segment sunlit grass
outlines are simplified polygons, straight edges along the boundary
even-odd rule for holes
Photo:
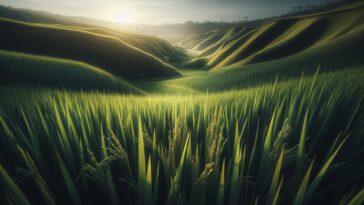
[[[361,69],[351,71],[317,75],[280,83],[274,83],[238,91],[230,91],[222,93],[175,95],[125,96],[113,94],[73,92],[39,89],[2,88],[0,104],[0,154],[1,164],[0,168],[2,193],[6,202],[38,204],[42,202],[52,204],[54,200],[59,204],[95,204],[99,203],[114,204],[120,203],[129,204],[298,204],[321,203],[330,204],[339,202],[357,204],[363,201],[363,191],[360,183],[363,179],[364,169],[361,162],[363,158],[363,106],[364,90]]]

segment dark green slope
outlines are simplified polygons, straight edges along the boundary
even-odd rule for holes
[[[63,16],[59,15],[50,15],[50,14],[46,12],[27,10],[29,9],[19,9],[7,7],[0,5],[0,17],[12,19],[16,20],[21,21],[32,23],[54,24],[64,24],[66,23],[70,25],[76,26],[80,25],[79,24],[70,20],[66,20]]]
[[[323,58],[319,59],[320,56],[326,57],[319,52],[331,53],[336,52],[331,49],[337,50],[337,58],[347,62],[358,61],[358,57],[363,56],[364,48],[362,44],[364,37],[364,2],[356,2],[358,3],[349,4],[342,7],[327,11],[301,16],[293,16],[275,19],[269,21],[257,27],[235,27],[228,30],[224,29],[211,31],[194,39],[184,42],[184,46],[191,49],[197,53],[196,57],[188,64],[192,66],[196,62],[201,62],[197,65],[208,68],[221,69],[231,66],[235,67],[240,66],[265,62],[287,58],[296,55],[304,57],[306,61],[311,61],[308,56],[312,56],[313,60],[320,62],[327,62],[327,59]],[[296,66],[300,66],[302,62],[291,62]],[[209,46],[200,47],[205,42],[209,42]],[[216,37],[217,41],[210,41]],[[347,51],[352,50],[348,53],[339,51]],[[346,42],[342,42],[344,38]]]
[[[281,81],[299,78],[303,75],[307,76],[313,75],[318,71],[322,73],[338,72],[355,69],[359,72],[364,71],[364,27],[364,1],[328,11],[304,16],[293,16],[267,23],[256,29],[251,30],[239,36],[232,30],[226,34],[222,41],[217,42],[210,47],[215,49],[210,55],[198,57],[188,63],[188,67],[205,67],[210,64],[213,68],[203,74],[177,79],[155,82],[154,87],[158,89],[172,91],[178,90],[209,91],[220,91],[245,88],[273,82],[277,79]],[[156,91],[149,83],[142,85],[151,90]],[[217,50],[213,46],[218,46]]]
[[[173,46],[166,41],[158,38],[137,33],[121,30],[121,27],[109,26],[110,22],[104,22],[97,20],[89,19],[78,17],[73,17],[54,14],[47,12],[11,8],[0,6],[0,17],[2,17],[14,20],[31,23],[51,24],[55,26],[88,31],[94,33],[115,37],[132,46],[142,50],[164,61],[167,59],[171,63],[179,63],[187,57],[184,51]]]
[[[76,90],[89,90],[112,91],[120,93],[133,93],[137,94],[143,93],[141,90],[133,86],[127,82],[99,68],[80,62],[56,58],[45,57],[41,56],[25,54],[0,50],[0,85],[4,86],[23,85],[40,86],[52,88],[56,88]]]
[[[359,3],[352,6],[353,7],[339,9],[307,16],[286,18],[277,20],[263,26],[252,32],[251,36],[244,42],[232,53],[223,51],[218,53],[209,61],[216,69],[235,64],[251,64],[284,58],[290,56],[303,52],[308,53],[308,51],[312,52],[316,49],[323,49],[323,47],[332,48],[339,50],[347,50],[353,48],[352,52],[349,56],[343,53],[349,60],[352,55],[362,55],[364,48],[354,48],[364,40],[364,5]],[[221,62],[215,60],[220,56],[225,56]],[[343,38],[346,39],[347,44],[342,42]],[[339,45],[333,47],[334,43]],[[327,49],[327,52],[332,52],[331,50]],[[337,56],[340,58],[344,56]]]
[[[187,57],[184,50],[178,48],[173,46],[165,40],[150,36],[143,35],[135,33],[130,32],[126,32],[116,31],[105,28],[86,28],[78,27],[75,29],[91,32],[97,34],[105,35],[109,36],[114,37],[133,47],[137,48],[154,56],[160,59],[169,63],[180,63],[184,61]]]
[[[166,64],[157,58],[143,51],[131,46],[116,38],[108,36],[96,34],[75,29],[60,28],[55,26],[50,26],[24,23],[5,19],[0,19],[0,48],[3,49],[43,55],[82,61],[103,68],[107,71],[118,76],[128,79],[138,79],[175,76],[179,75],[178,71],[170,65]]]

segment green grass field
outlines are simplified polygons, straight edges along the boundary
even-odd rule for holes
[[[356,70],[315,76],[242,90],[213,94],[204,94],[180,96],[125,96],[97,93],[83,93],[40,89],[2,88],[0,104],[1,139],[0,148],[5,155],[1,155],[2,165],[0,171],[6,200],[19,204],[27,204],[39,201],[50,204],[55,202],[76,204],[87,203],[100,203],[181,204],[185,203],[230,204],[242,203],[255,204],[293,204],[326,203],[356,204],[363,200],[362,187],[364,169],[360,164],[363,157],[363,105],[364,91],[362,70]]]
[[[165,40],[130,32],[124,32],[74,21],[69,18],[46,13],[12,9],[0,6],[0,16],[14,19],[0,19],[0,205],[57,204],[137,204],[141,205],[162,204],[174,205],[190,204],[233,205],[237,204],[272,205],[302,205],[317,204],[360,205],[364,203],[364,48],[364,4],[359,2],[332,10],[303,16],[293,16],[230,27],[224,23],[217,29],[197,34],[195,30],[172,45]],[[220,25],[206,23],[206,28]],[[201,25],[200,31],[208,30]]]

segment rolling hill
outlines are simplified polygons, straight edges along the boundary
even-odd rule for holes
[[[0,28],[2,31],[0,35],[0,43],[1,49],[17,51],[29,53],[49,56],[69,59],[82,61],[92,65],[104,68],[107,71],[120,77],[127,79],[137,79],[176,76],[180,74],[175,68],[163,62],[159,59],[141,50],[131,46],[116,38],[109,36],[96,34],[89,32],[76,29],[58,27],[49,25],[31,24],[5,19],[0,19]]]
[[[54,26],[81,30],[104,35],[115,37],[132,46],[142,50],[164,61],[167,58],[169,63],[178,63],[182,61],[187,57],[184,51],[173,46],[165,40],[151,36],[141,34],[142,30],[132,30],[138,32],[132,32],[127,30],[122,26],[115,23],[80,17],[65,16],[42,11],[37,11],[5,7],[0,5],[0,17],[29,23],[46,24],[51,24]]]
[[[226,90],[247,88],[275,82],[282,82],[293,79],[298,79],[304,76],[312,76],[318,71],[320,75],[324,73],[357,72],[362,73],[364,62],[364,37],[364,2],[351,4],[332,10],[304,16],[293,16],[268,22],[257,28],[239,28],[235,27],[225,31],[217,30],[210,32],[206,35],[205,41],[218,34],[221,38],[204,49],[198,50],[198,45],[202,45],[204,38],[199,38],[188,46],[193,45],[192,49],[196,53],[195,58],[184,66],[191,68],[204,68],[209,70],[197,75],[183,78],[161,81],[142,82],[140,86],[151,92],[167,91],[169,93],[177,92],[181,93],[200,92],[221,92]]]
[[[5,19],[0,19],[0,48],[2,49],[56,57],[82,61],[92,65],[104,68],[109,72],[121,77],[128,79],[134,79],[176,76],[180,74],[176,69],[150,54],[129,45],[114,37],[102,35],[76,29],[65,28],[49,25],[31,24]]]
[[[133,86],[127,82],[99,68],[80,62],[62,59],[25,54],[0,50],[0,84],[4,86],[9,86],[13,85],[20,86],[40,86],[44,87],[77,90],[89,90],[116,91],[122,93],[131,93],[138,94],[143,93],[141,90]]]
[[[167,63],[178,64],[184,61],[187,57],[187,56],[184,50],[173,46],[165,40],[150,36],[143,35],[136,33],[130,32],[126,32],[114,31],[109,29],[93,27],[77,27],[76,29],[93,33],[103,35],[114,37],[129,45],[139,49],[158,58]],[[68,27],[71,28],[73,27]]]
[[[320,52],[329,53],[339,53],[334,57],[349,62],[356,61],[363,56],[364,48],[357,45],[363,45],[364,39],[364,2],[357,2],[359,3],[350,4],[333,10],[301,16],[296,16],[281,18],[265,23],[257,28],[251,27],[237,27],[226,30],[216,30],[206,34],[199,39],[194,40],[198,42],[197,44],[192,40],[183,46],[198,51],[197,59],[204,59],[206,63],[204,66],[215,70],[230,66],[246,65],[270,61],[303,54],[306,56],[305,61],[312,61],[312,57],[318,60],[326,61],[325,57],[333,57],[333,55],[324,54]],[[321,55],[322,59],[318,59]]]
[[[60,24],[78,26],[79,26],[83,25],[77,22],[73,21],[65,16],[53,14],[47,12],[39,11],[34,11],[27,9],[13,8],[0,5],[0,17],[31,23],[52,24]]]
[[[231,23],[213,23],[166,26],[166,30],[174,28],[179,39],[176,45],[185,48],[186,52],[158,38],[100,27],[97,21],[94,26],[72,21],[73,18],[44,13],[0,7],[0,204],[149,204],[209,204],[213,205],[234,204],[292,204],[297,205],[320,204],[363,204],[364,200],[364,80],[364,1],[332,10],[301,16],[286,16],[241,24]]]
[[[9,39],[19,39],[6,42],[3,37],[1,44],[5,49],[79,60],[102,68],[111,73],[129,80],[166,77],[179,75],[179,72],[167,63],[179,66],[183,63],[183,67],[190,68],[206,68],[210,71],[196,76],[193,75],[181,78],[156,82],[152,80],[145,83],[149,86],[154,83],[157,88],[166,85],[181,89],[201,91],[206,90],[222,90],[250,86],[274,81],[278,75],[280,80],[300,77],[304,73],[311,76],[320,66],[320,72],[332,72],[345,69],[360,68],[364,62],[363,58],[364,50],[362,46],[364,42],[364,3],[358,2],[327,11],[299,16],[287,16],[261,21],[242,23],[229,28],[227,23],[200,35],[186,35],[184,40],[179,41],[176,45],[191,51],[193,57],[188,61],[184,51],[172,46],[168,42],[157,38],[129,32],[121,32],[94,26],[81,25],[81,26],[57,24],[31,24],[2,19],[0,23]],[[23,37],[24,32],[28,32],[27,36],[41,36],[46,33],[47,38],[43,39],[38,38],[32,41]],[[30,22],[38,19],[30,18],[29,14],[25,19]],[[126,60],[120,57],[127,53]],[[120,65],[127,65],[127,67],[120,68]],[[63,39],[57,43],[55,39]],[[146,89],[154,90],[152,86]],[[16,17],[20,19],[25,17]]]

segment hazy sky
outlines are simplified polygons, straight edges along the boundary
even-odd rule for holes
[[[35,10],[42,10],[60,14],[75,16],[81,16],[123,23],[163,24],[164,23],[177,23],[184,22],[188,20],[201,21],[207,20],[220,21],[235,21],[244,19],[245,16],[249,16],[249,19],[253,19],[281,14],[288,11],[293,5],[316,2],[318,0],[0,0],[0,4],[23,8],[31,8]]]

